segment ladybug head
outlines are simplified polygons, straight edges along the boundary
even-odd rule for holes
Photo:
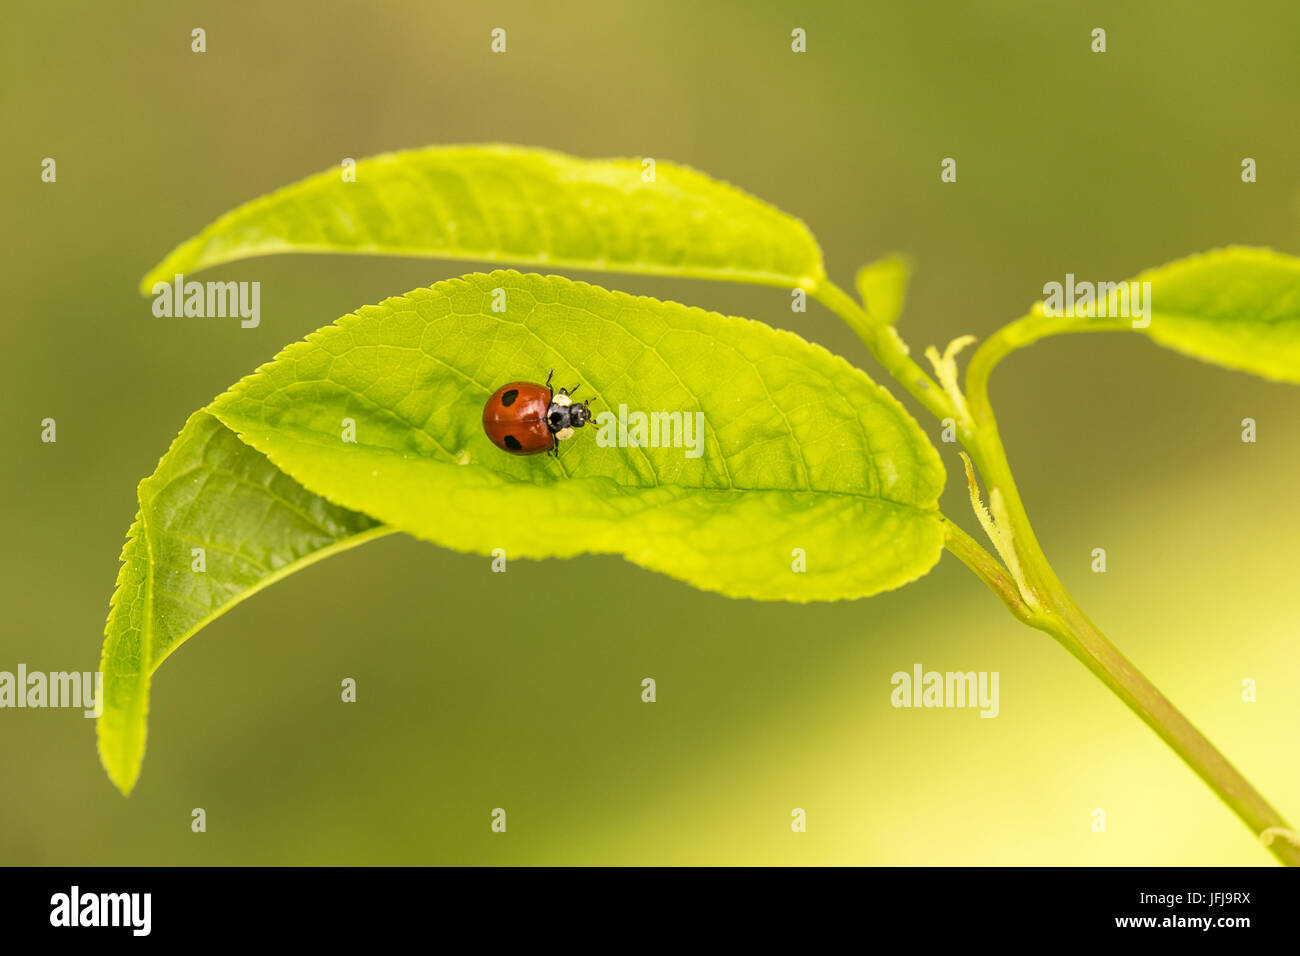
[[[590,421],[592,417],[589,407],[586,401],[573,406],[570,410],[570,424],[574,427],[582,427]]]

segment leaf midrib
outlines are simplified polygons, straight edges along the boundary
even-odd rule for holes
[[[473,469],[512,485],[541,488],[557,488],[569,482],[597,483],[608,482],[633,492],[678,488],[688,492],[731,493],[743,494],[772,493],[842,497],[884,503],[930,515],[938,515],[937,496],[930,507],[923,503],[902,501],[883,495],[852,491],[810,488],[715,486],[676,483],[668,484],[631,484],[606,475],[567,478],[550,482],[529,482],[474,463],[466,465],[403,453],[389,448],[358,442],[356,447],[370,453],[400,461],[418,460],[434,467],[455,470]],[[310,482],[294,474],[277,461],[278,453],[267,450],[247,429],[232,421],[222,412],[210,406],[206,411],[218,419],[244,442],[268,457],[276,467],[310,490],[330,500],[330,496],[315,490]],[[294,425],[276,424],[274,434],[290,436],[306,445],[326,451],[337,451],[337,440],[325,438],[321,433]]]

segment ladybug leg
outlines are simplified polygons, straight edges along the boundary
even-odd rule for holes
[[[566,394],[571,396],[576,393],[577,389],[580,387],[580,383],[578,386],[575,386],[567,390]]]
[[[551,388],[552,378],[553,378],[554,370],[552,369],[549,373],[546,382],[546,386],[548,389]]]

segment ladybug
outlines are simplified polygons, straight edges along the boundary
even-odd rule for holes
[[[572,397],[577,387],[555,391],[551,388],[553,369],[545,385],[525,382],[514,382],[504,385],[491,395],[484,407],[482,419],[485,433],[497,447],[512,454],[527,455],[550,452],[558,457],[558,442],[571,438],[575,428],[584,427],[592,418],[588,402],[574,403]]]

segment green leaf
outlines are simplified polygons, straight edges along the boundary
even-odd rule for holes
[[[899,254],[894,254],[864,266],[858,271],[855,282],[861,299],[868,312],[877,320],[887,325],[895,325],[903,310],[912,269],[910,258]]]
[[[1300,259],[1262,248],[1231,247],[1185,258],[1139,274],[1128,283],[1150,283],[1149,324],[1138,328],[1147,317],[1115,316],[1119,302],[1116,292],[1106,295],[1108,316],[1048,316],[1040,301],[1027,316],[1004,328],[989,343],[992,352],[981,360],[981,378],[1007,353],[1052,334],[1114,330],[1140,331],[1159,344],[1201,360],[1280,381],[1300,384]]]
[[[730,280],[812,289],[825,277],[820,248],[802,222],[739,190],[682,166],[657,160],[650,183],[642,160],[584,160],[549,151],[505,146],[433,147],[358,160],[355,182],[344,182],[341,169],[330,170],[236,208],[173,251],[142,280],[141,291],[149,295],[156,282],[172,282],[173,276],[256,255],[285,252],[373,253],[504,262],[559,268],[578,268]]]
[[[114,783],[129,793],[142,761],[150,676],[165,657],[202,626],[262,587],[331,553],[397,529],[463,551],[536,558],[607,552],[723,595],[796,601],[856,598],[901,585],[929,571],[942,550],[945,529],[936,506],[945,475],[936,452],[916,423],[890,394],[825,349],[764,325],[551,277],[496,271],[441,283],[351,314],[290,347],[193,417],[139,493],[140,513],[126,547],[104,645],[105,711],[99,722],[100,753]],[[480,423],[485,399],[512,379],[543,381],[554,367],[557,385],[579,385],[595,411],[701,413],[704,424],[698,458],[687,447],[601,447],[592,424],[564,443],[561,458],[512,456],[491,445]],[[206,549],[206,571],[195,572],[193,548]],[[793,570],[800,551],[807,570]]]
[[[564,557],[587,552],[621,554],[637,564],[730,596],[796,601],[856,598],[901,585],[926,572],[938,558],[943,536],[936,504],[945,477],[937,454],[915,422],[891,395],[841,359],[795,336],[757,323],[551,277],[497,271],[453,280],[363,309],[297,343],[215,402],[209,411],[304,486],[338,504],[449,548],[486,554],[501,547],[512,557]],[[480,425],[483,403],[497,387],[514,380],[544,381],[553,367],[557,385],[580,385],[596,412],[702,413],[704,429],[698,458],[682,447],[601,447],[591,425],[562,446],[561,459],[510,456],[491,444]],[[794,548],[807,554],[808,572],[793,573]],[[344,419],[355,422],[355,442],[343,441]]]
[[[150,677],[159,664],[192,634],[243,599],[282,577],[323,557],[388,532],[372,518],[334,506],[301,487],[207,413],[193,415],[151,476],[138,489],[139,513],[128,534],[106,630],[101,669],[104,675],[104,708],[97,724],[99,751],[108,775],[125,795],[136,783],[144,751]]]

